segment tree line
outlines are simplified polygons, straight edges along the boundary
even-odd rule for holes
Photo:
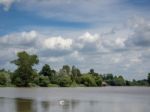
[[[115,76],[112,74],[100,74],[95,72],[94,69],[90,69],[88,73],[81,73],[80,69],[74,66],[70,67],[69,65],[65,65],[58,71],[51,69],[51,67],[47,64],[45,64],[39,72],[37,70],[33,69],[33,66],[39,63],[39,60],[37,55],[31,55],[24,51],[17,53],[17,59],[10,62],[18,67],[17,68],[16,70],[12,72],[4,69],[0,69],[0,86],[3,87],[91,87],[110,86],[149,86],[150,84],[150,73],[148,73],[147,79],[140,80],[136,80],[134,79],[131,81],[125,79],[122,75],[116,76]]]

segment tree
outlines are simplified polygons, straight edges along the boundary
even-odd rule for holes
[[[44,76],[48,76],[49,80],[52,80],[53,78],[53,76],[55,72],[54,70],[51,70],[50,66],[47,64],[45,64],[42,68],[42,69],[39,74]]]
[[[44,87],[48,87],[49,82],[50,84],[49,77],[47,76],[39,76],[39,86]]]
[[[95,69],[90,69],[90,72],[88,73],[93,74],[95,73],[94,70]]]
[[[95,80],[97,86],[101,86],[102,84],[102,80],[101,76],[95,75],[97,76],[93,76]]]
[[[121,76],[116,77],[118,76],[114,77],[114,82],[115,86],[124,86],[126,83],[123,77]]]
[[[0,86],[6,86],[10,85],[11,81],[10,74],[9,74],[5,72],[0,72]]]
[[[111,86],[115,85],[114,82],[115,84],[113,74],[105,74],[107,75],[103,75],[105,76],[103,77],[105,81],[106,81],[108,85],[113,85]]]
[[[49,65],[47,64],[45,64],[42,68],[42,69],[39,74],[46,76],[50,76],[51,74],[51,70]]]
[[[71,85],[72,81],[70,77],[71,76],[64,75],[62,75],[58,77],[57,80],[57,84],[61,87],[69,87]]]
[[[86,86],[90,87],[91,86],[97,86],[95,80],[92,76],[91,74],[83,74],[85,75],[81,76],[81,83],[85,85]]]
[[[66,71],[69,76],[71,69],[70,71],[70,67],[67,65],[63,65],[63,68],[61,69],[66,70]]]
[[[35,72],[34,74],[35,70],[32,68],[36,63],[37,65],[39,61],[37,55],[31,55],[24,51],[22,52],[18,52],[17,57],[19,58],[11,62],[14,64],[18,67],[15,72],[14,75],[13,79],[13,83],[17,86],[27,87],[31,85],[29,84],[32,83],[34,81],[35,75],[34,76]]]
[[[150,85],[150,73],[148,73],[148,82]]]
[[[79,81],[81,74],[79,69],[74,66],[72,66],[71,77],[72,81],[74,81],[78,83],[79,83]]]

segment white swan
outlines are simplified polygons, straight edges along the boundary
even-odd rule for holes
[[[59,103],[60,105],[64,105],[64,100],[60,100]]]

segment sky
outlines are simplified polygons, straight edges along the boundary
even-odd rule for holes
[[[15,66],[9,62],[17,58],[16,56],[17,52],[25,51],[31,54],[38,54],[40,62],[35,68],[39,70],[44,64],[48,64],[54,69],[58,70],[64,65],[74,65],[79,68],[80,68],[82,72],[88,72],[92,68],[97,72],[102,74],[107,73],[112,73],[116,75],[122,75],[128,79],[142,79],[147,77],[147,75],[150,71],[150,0],[0,0],[0,68],[5,68],[10,70],[14,70]]]

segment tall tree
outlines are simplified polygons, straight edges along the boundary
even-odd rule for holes
[[[61,69],[66,70],[67,74],[69,75],[71,70],[70,69],[69,65],[63,65],[63,68]]]
[[[16,65],[18,67],[15,72],[15,74],[13,78],[13,82],[16,84],[14,85],[26,87],[30,86],[30,83],[32,83],[34,79],[35,75],[35,71],[32,67],[36,64],[38,64],[39,60],[37,56],[38,55],[31,55],[24,51],[22,52],[18,52],[17,57],[18,57],[17,59],[12,61],[12,63]]]
[[[9,86],[9,85],[11,82],[10,74],[9,74],[6,72],[1,72],[0,70],[0,86]]]
[[[150,73],[148,73],[148,82],[150,85]]]
[[[49,65],[47,64],[46,64],[42,67],[42,71],[41,69],[40,74],[46,76],[51,77],[51,69]]]
[[[90,72],[88,73],[93,74],[95,73],[94,70],[95,69],[90,69]]]

